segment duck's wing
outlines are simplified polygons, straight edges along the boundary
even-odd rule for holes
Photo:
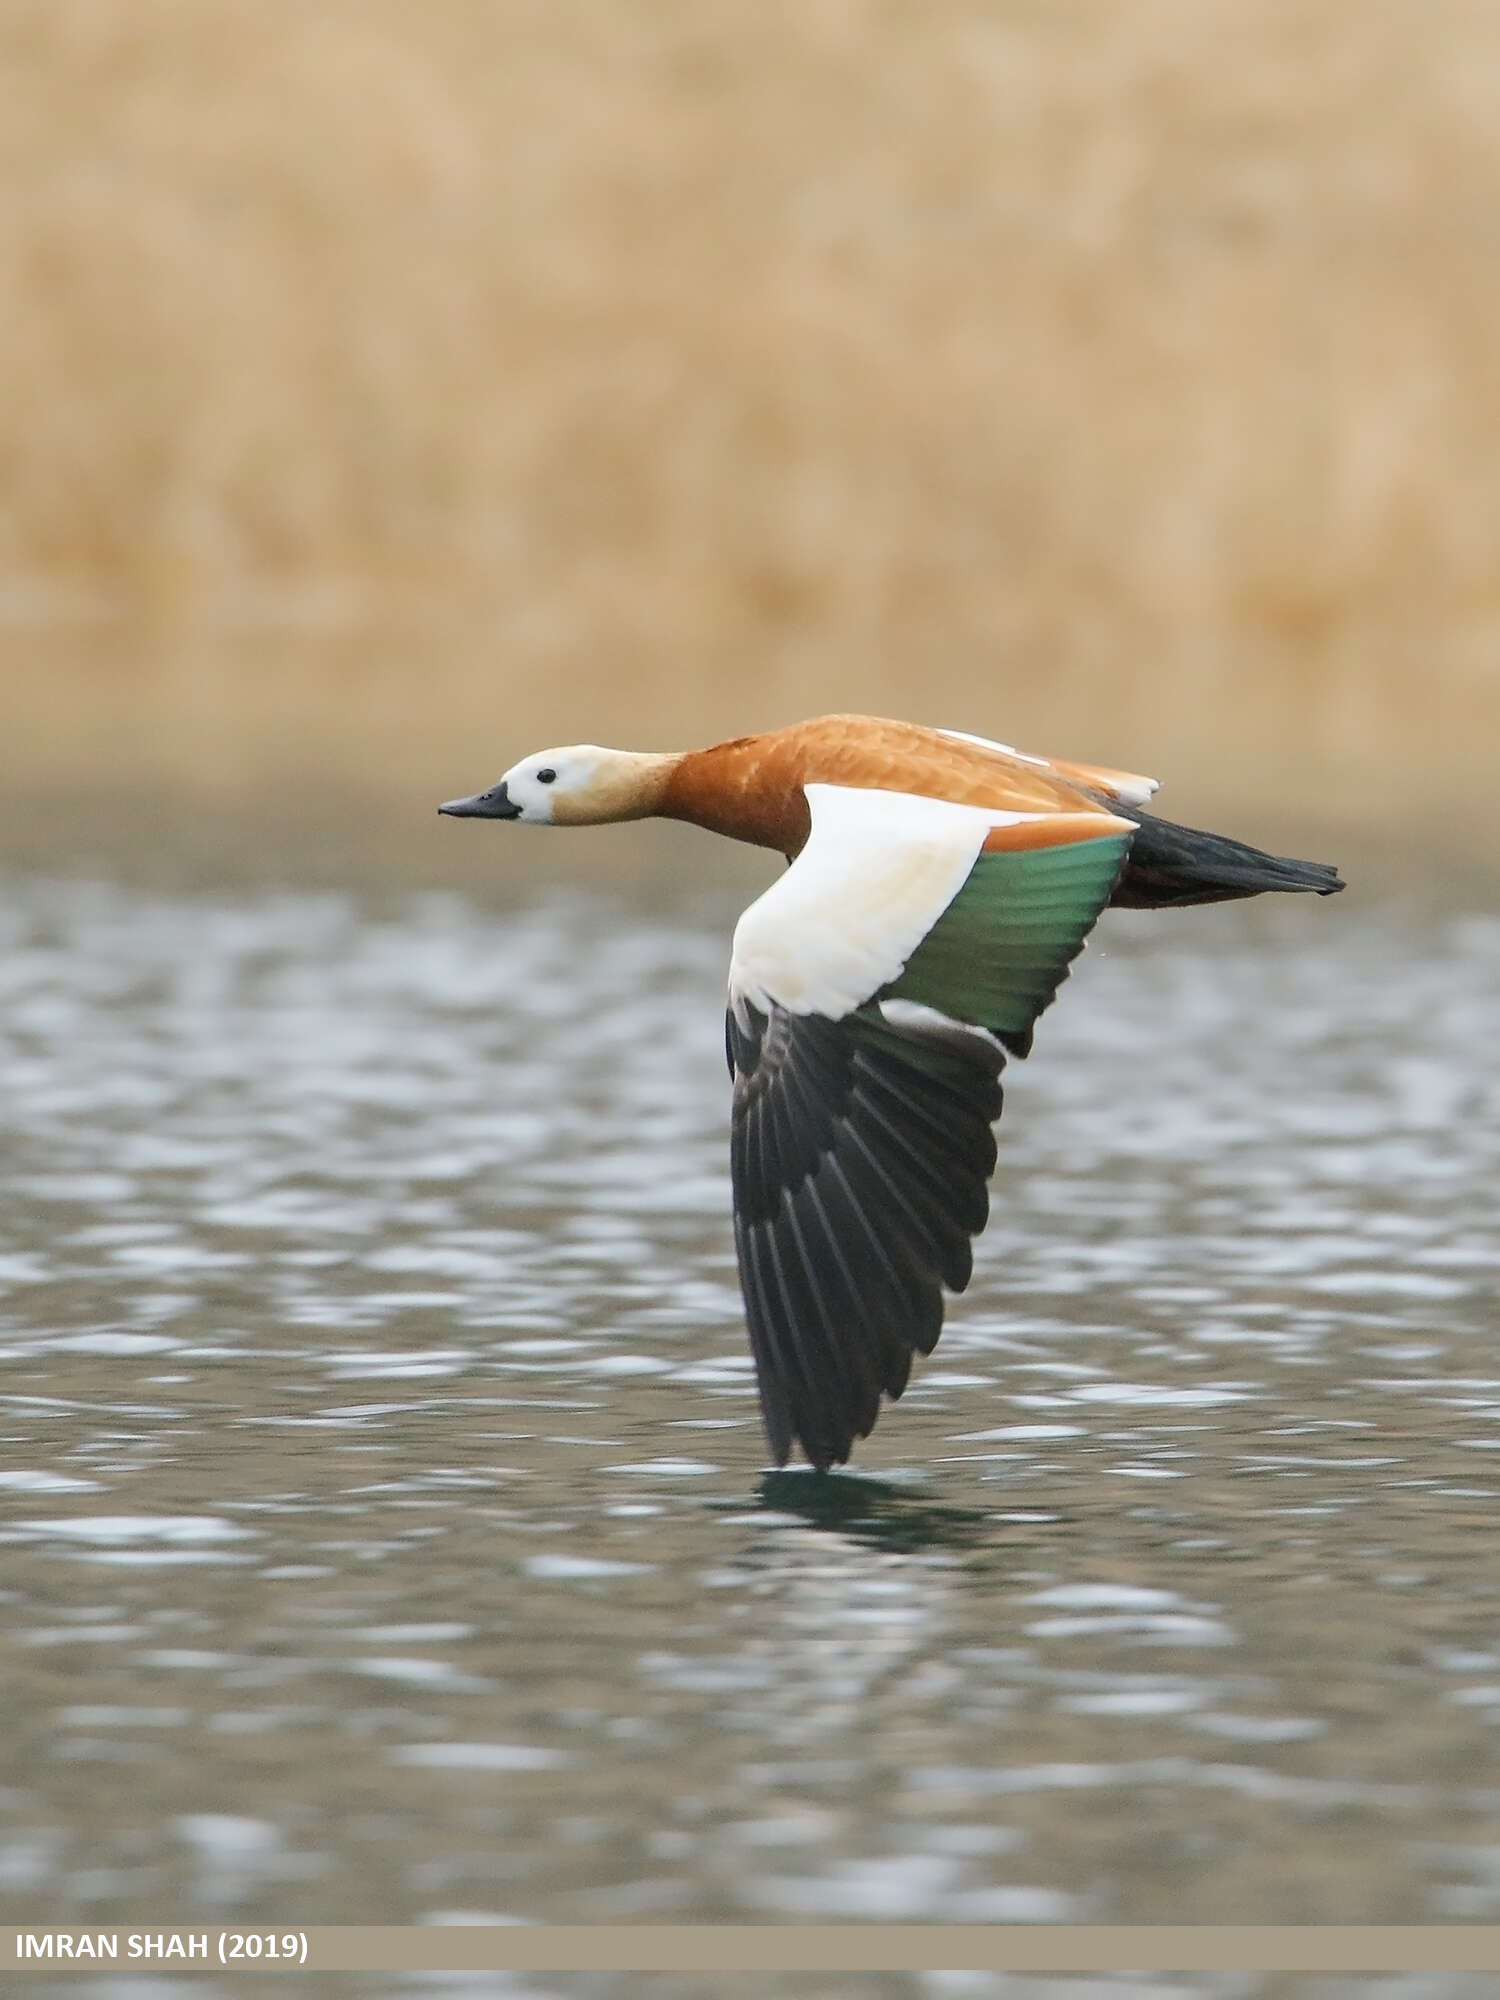
[[[731,1156],[738,1261],[766,1431],[778,1464],[797,1441],[817,1468],[840,1462],[875,1423],[881,1395],[900,1396],[915,1351],[931,1352],[942,1325],[942,1286],[962,1291],[971,1273],[970,1239],[985,1225],[1005,1052],[1026,1053],[1035,1017],[1048,1005],[1117,881],[1134,827],[1106,813],[1019,815],[896,793],[807,785],[813,831],[793,866],[739,920],[730,971],[727,1049],[734,1085]]]
[[[1019,750],[1013,746],[966,732],[943,729],[941,734],[1050,771],[1083,790],[1126,805],[1143,806],[1160,788],[1159,781],[1148,776],[1075,761],[1036,756]]]

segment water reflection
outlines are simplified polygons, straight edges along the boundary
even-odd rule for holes
[[[171,896],[15,878],[1,916],[0,1657],[8,1698],[0,1899],[14,1915],[101,1922],[149,1908],[281,1922],[665,1918],[1346,1922],[1500,1918],[1500,1573],[1494,1553],[1500,1073],[1492,1054],[1500,924],[1461,912],[1233,910],[1108,930],[1010,1086],[992,1224],[963,1308],[848,1474],[766,1473],[728,1238],[720,1013],[728,911],[653,912],[559,896],[496,912],[438,896],[384,909],[334,895]]]
[[[899,1554],[941,1549],[983,1550],[994,1541],[994,1516],[983,1509],[925,1501],[914,1484],[874,1481],[852,1472],[821,1475],[810,1471],[787,1469],[765,1473],[756,1489],[766,1508],[834,1532],[876,1549]]]

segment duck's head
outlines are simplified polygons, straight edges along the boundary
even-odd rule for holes
[[[541,751],[517,762],[487,791],[441,804],[439,812],[448,816],[520,821],[529,824],[599,824],[646,817],[657,811],[667,775],[678,760],[675,756],[613,750],[592,745],[574,745]]]

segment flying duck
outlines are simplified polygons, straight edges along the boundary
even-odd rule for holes
[[[864,716],[834,715],[684,753],[648,755],[578,744],[525,757],[487,791],[439,807],[447,815],[553,826],[671,818],[784,854],[791,867],[740,916],[729,969],[726,1044],[732,1082],[731,1169],[739,1273],[769,1450],[782,1466],[796,1442],[818,1471],[843,1461],[907,1383],[914,1353],[931,1353],[941,1330],[944,1288],[961,1293],[972,1275],[971,1239],[986,1225],[1004,1061],[1030,1053],[1034,1028],[1105,907],[1169,908],[1282,891],[1333,894],[1345,886],[1332,866],[1270,856],[1230,839],[1174,825],[1143,810],[1157,781],[1104,767],[1040,757],[973,735]]]

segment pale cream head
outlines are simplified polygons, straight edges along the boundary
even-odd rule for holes
[[[537,752],[513,765],[501,780],[505,795],[522,823],[563,825],[608,823],[648,816],[657,810],[667,773],[676,761],[676,757],[615,750],[592,745],[571,745]]]

